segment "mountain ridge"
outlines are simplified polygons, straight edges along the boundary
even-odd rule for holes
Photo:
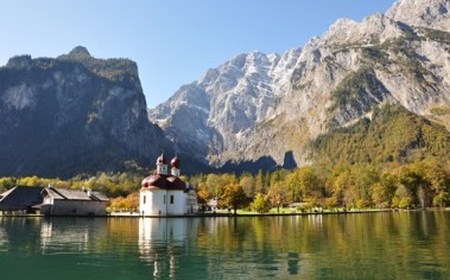
[[[166,140],[162,129],[148,122],[145,99],[139,80],[136,63],[123,59],[103,60],[92,58],[86,48],[77,47],[69,55],[56,58],[32,58],[28,55],[12,57],[5,66],[0,68],[0,135],[1,144],[0,157],[5,160],[0,163],[1,176],[25,176],[34,175],[56,177],[69,177],[81,173],[94,173],[98,171],[117,171],[132,168],[137,165],[148,166],[150,159],[156,156],[163,149],[171,151],[173,146]]]
[[[282,54],[255,51],[237,55],[215,68],[208,69],[198,80],[180,87],[168,101],[148,111],[140,82],[137,63],[125,58],[100,59],[93,57],[85,47],[80,46],[56,58],[34,58],[26,54],[13,57],[0,70],[0,158],[7,159],[0,164],[0,176],[34,176],[69,177],[80,173],[111,172],[148,167],[161,151],[168,153],[178,152],[181,157],[190,160],[182,172],[189,173],[229,171],[234,172],[269,170],[279,167],[290,168],[320,161],[322,157],[331,157],[320,143],[337,150],[354,146],[340,139],[358,140],[367,131],[375,135],[386,135],[375,129],[399,125],[396,119],[413,119],[413,139],[405,144],[399,140],[389,151],[409,149],[400,160],[410,160],[409,154],[427,156],[430,150],[440,150],[429,143],[431,136],[447,140],[450,127],[450,24],[448,15],[450,0],[398,0],[385,14],[377,13],[358,22],[350,19],[339,19],[325,32],[302,46],[289,49]],[[379,117],[383,109],[393,113],[384,119]],[[376,138],[362,142],[374,145]],[[435,131],[447,128],[447,132],[441,134]]]
[[[384,14],[379,13],[368,17],[359,22],[347,19],[339,19],[323,34],[310,40],[305,46],[292,49],[281,55],[254,52],[238,55],[216,68],[210,69],[198,80],[187,86],[183,86],[166,102],[149,111],[150,120],[160,125],[167,135],[181,147],[194,149],[196,159],[216,167],[257,161],[263,158],[270,158],[281,167],[290,152],[298,166],[311,162],[309,142],[336,127],[350,126],[372,112],[373,108],[385,104],[398,104],[416,114],[438,119],[431,113],[432,109],[450,101],[450,60],[448,54],[450,39],[447,28],[435,29],[447,25],[449,1],[443,0],[423,1],[399,0]],[[179,125],[178,120],[184,120],[190,115],[195,117],[189,123],[183,122]],[[422,15],[419,21],[408,15]],[[440,119],[442,124],[450,123],[445,117]]]

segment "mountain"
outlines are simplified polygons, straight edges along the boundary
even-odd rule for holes
[[[68,54],[56,58],[39,58],[33,59],[27,55],[17,56],[10,59],[6,66],[0,68],[0,156],[0,176],[26,176],[33,175],[53,177],[68,177],[81,173],[94,173],[98,171],[118,171],[149,164],[163,149],[170,150],[172,146],[159,127],[148,122],[146,104],[139,79],[136,62],[126,59],[96,59],[83,47],[77,47]]]
[[[450,132],[442,126],[423,117],[408,111],[403,106],[386,104],[374,109],[370,117],[361,119],[351,126],[339,128],[319,136],[312,142],[312,149],[317,163],[322,164],[343,165],[357,163],[388,163],[392,162],[405,163],[431,156],[445,161],[450,153]]]
[[[323,34],[310,40],[304,47],[289,50],[282,55],[256,52],[238,55],[219,67],[209,70],[200,79],[182,87],[166,102],[149,111],[149,119],[159,125],[180,150],[190,150],[191,156],[204,163],[228,170],[239,168],[258,169],[278,166],[293,167],[316,160],[313,142],[320,136],[354,126],[362,119],[370,119],[374,111],[386,105],[400,106],[411,113],[439,123],[449,130],[450,126],[450,29],[449,13],[450,0],[399,0],[384,14],[378,13],[359,22],[348,19],[340,19]]]

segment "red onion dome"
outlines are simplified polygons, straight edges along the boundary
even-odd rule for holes
[[[171,164],[172,168],[180,169],[180,161],[178,157],[176,156],[171,160]]]

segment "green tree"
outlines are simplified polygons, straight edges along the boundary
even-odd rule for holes
[[[270,211],[271,207],[270,203],[267,196],[261,193],[257,193],[254,200],[252,204],[252,209],[257,212],[260,213],[267,213]]]
[[[301,201],[304,199],[304,195],[301,183],[298,174],[297,170],[295,170],[287,174],[284,180],[284,184],[286,188],[289,193],[288,197],[288,201],[292,202],[296,202]],[[274,183],[277,184],[277,182]]]
[[[255,192],[267,193],[268,185],[266,178],[262,170],[259,170],[258,173],[255,178]]]
[[[346,170],[341,170],[339,175],[334,175],[337,177],[334,177],[331,183],[331,197],[334,198],[335,204],[338,206],[344,206],[345,204],[345,197],[346,191],[353,183],[353,179],[349,170],[345,169]]]
[[[386,173],[380,176],[380,181],[372,185],[371,192],[371,197],[372,201],[376,207],[381,208],[387,208],[391,207],[393,198],[395,194],[397,187],[397,178],[394,174]]]
[[[399,185],[392,200],[392,206],[404,209],[412,206],[413,199],[411,195],[404,185]]]
[[[446,205],[450,202],[449,198],[450,184],[450,174],[442,161],[438,161],[434,158],[429,158],[419,162],[414,163],[409,167],[421,176],[423,180],[421,185],[419,189],[418,197],[423,206],[435,206],[442,207]]]
[[[323,189],[324,183],[320,179],[314,167],[312,166],[306,166],[297,170],[297,175],[300,185],[300,189],[303,199],[310,197],[319,198],[323,197],[324,193],[324,187]]]
[[[5,191],[14,187],[17,183],[17,179],[13,177],[3,177],[5,178],[0,178],[0,191]]]
[[[378,170],[374,166],[367,164],[363,164],[361,165],[357,165],[352,168],[352,172],[354,179],[354,185],[357,199],[357,203],[359,208],[364,208],[372,205],[371,193],[374,185],[378,184],[380,182]]]
[[[277,184],[283,184],[287,175],[287,171],[283,169],[278,169],[270,173],[270,186]]]
[[[230,184],[225,187],[220,199],[219,204],[220,202],[221,207],[230,208],[234,210],[234,214],[236,215],[237,214],[237,210],[238,208],[242,208],[247,206],[249,202],[249,200],[246,194],[243,189],[239,184],[233,183],[231,184]]]
[[[31,176],[33,177],[26,177],[18,179],[17,183],[18,185],[31,186],[45,186],[43,183],[43,179],[36,176]]]
[[[418,172],[415,166],[411,166],[402,167],[399,173],[399,184],[405,189],[400,189],[400,193],[403,194],[405,191],[407,195],[410,198],[411,202],[409,206],[416,206],[414,205],[426,206],[428,200],[427,195],[429,187],[428,183],[422,175]]]
[[[221,189],[221,181],[219,176],[215,174],[208,174],[206,179],[206,183],[207,189],[209,193],[213,194],[214,197],[219,197],[222,190]]]

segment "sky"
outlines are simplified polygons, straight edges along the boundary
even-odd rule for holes
[[[165,101],[183,85],[193,82],[203,75],[209,68],[215,68],[239,54],[257,50],[267,53],[275,52],[281,54],[292,48],[304,46],[312,37],[322,35],[338,18],[345,17],[360,21],[365,17],[378,12],[384,13],[396,0],[131,0],[0,0],[0,66],[5,65],[10,57],[17,55],[28,54],[34,58],[41,57],[55,57],[69,52],[75,47],[80,45],[86,47],[92,56],[99,58],[129,58],[137,63],[141,82],[148,106],[152,108]]]

